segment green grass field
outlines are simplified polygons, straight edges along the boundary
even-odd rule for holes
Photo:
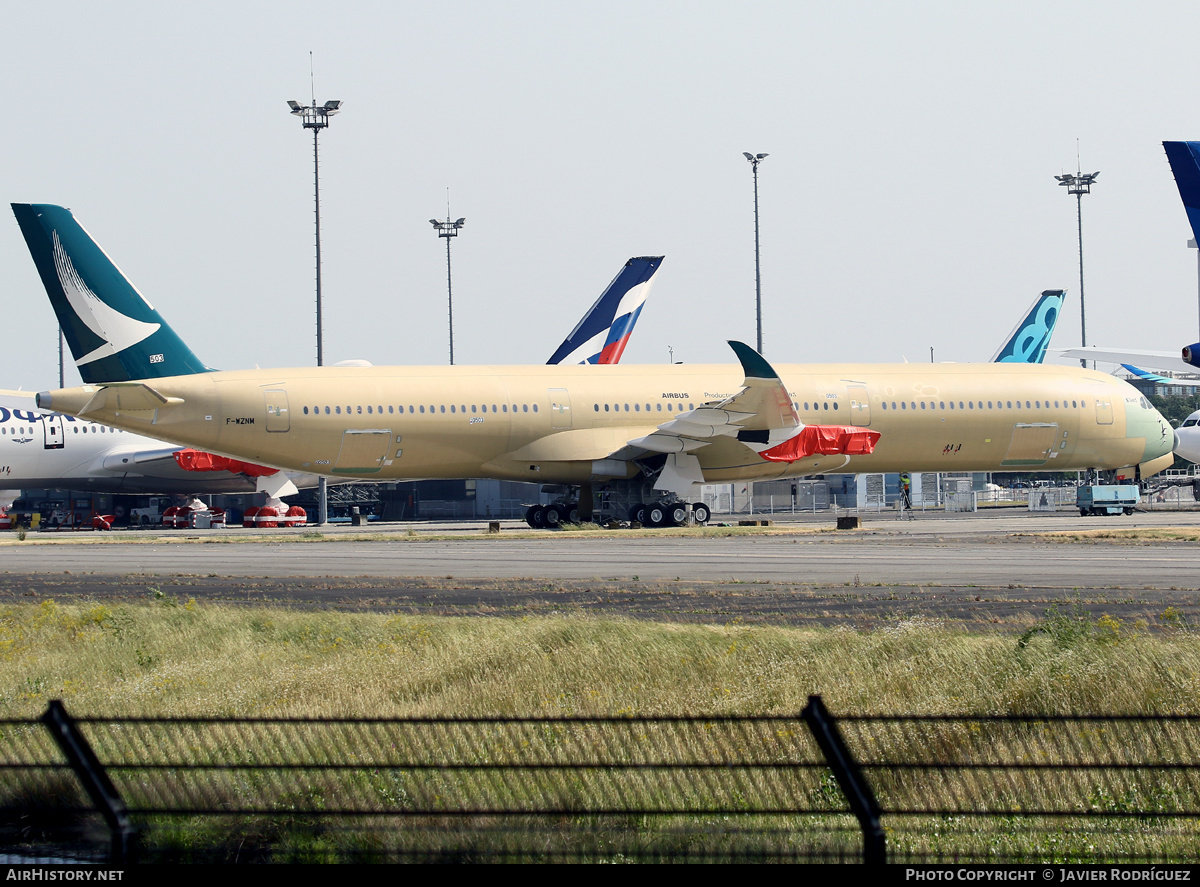
[[[1093,620],[1069,610],[1051,612],[1027,635],[949,631],[935,622],[910,619],[870,632],[739,625],[694,625],[568,615],[519,618],[452,618],[199,604],[154,593],[145,603],[43,603],[11,605],[0,611],[0,709],[8,716],[37,716],[51,698],[61,698],[76,715],[368,716],[455,715],[789,713],[800,711],[810,693],[820,693],[835,713],[1200,713],[1200,645],[1182,618],[1168,607],[1153,631],[1106,616]]]

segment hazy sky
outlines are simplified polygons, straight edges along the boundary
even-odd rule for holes
[[[65,204],[201,357],[216,368],[304,365],[314,361],[312,142],[284,102],[309,99],[309,50],[315,54],[316,98],[346,102],[320,139],[327,361],[361,357],[378,364],[435,364],[447,361],[445,250],[427,220],[447,214],[468,220],[454,247],[455,345],[458,363],[542,363],[630,255],[667,256],[624,361],[645,362],[732,360],[725,339],[754,340],[753,178],[742,151],[770,153],[760,169],[765,354],[777,362],[929,360],[986,360],[1039,290],[1066,287],[1069,299],[1055,345],[1079,344],[1076,203],[1051,176],[1076,169],[1077,138],[1084,171],[1102,171],[1083,207],[1089,342],[1169,351],[1198,339],[1196,250],[1161,145],[1163,139],[1200,139],[1195,61],[1200,10],[1195,4],[1113,3],[676,2],[203,3],[7,3],[0,69],[7,87],[0,170],[4,201]],[[15,221],[7,210],[0,231],[0,302],[7,318],[4,387],[46,388],[56,381],[55,321]]]

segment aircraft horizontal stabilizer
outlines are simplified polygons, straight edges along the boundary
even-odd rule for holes
[[[879,432],[856,427],[807,425],[796,435],[777,445],[760,453],[765,460],[780,462],[794,462],[815,455],[870,455],[881,436]]]
[[[158,409],[184,403],[182,398],[165,396],[145,383],[116,383],[102,387],[93,394],[91,398],[78,414],[82,418],[110,413],[115,416],[124,415],[150,421]],[[41,404],[41,394],[37,403]]]
[[[170,460],[178,448],[172,446],[157,449],[143,450],[124,450],[109,454],[103,458],[101,465],[105,471],[128,471],[135,467],[165,460]]]

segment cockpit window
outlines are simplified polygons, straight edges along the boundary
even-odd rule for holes
[[[1184,421],[1181,427],[1191,427],[1196,425],[1200,420],[1190,417]]]

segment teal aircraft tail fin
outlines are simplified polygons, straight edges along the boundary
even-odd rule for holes
[[[143,297],[67,209],[52,205],[15,204],[11,205],[84,382],[88,384],[146,379],[210,371]]]
[[[1010,362],[1038,364],[1042,362],[1060,314],[1065,295],[1064,290],[1047,290],[1040,294],[1029,310],[994,356],[991,362]]]

